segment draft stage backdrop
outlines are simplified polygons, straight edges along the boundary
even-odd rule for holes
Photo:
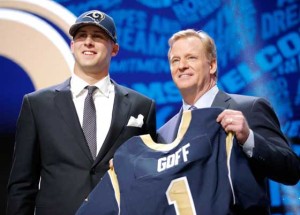
[[[78,15],[87,10],[98,9],[107,13],[115,19],[120,47],[120,52],[113,60],[111,66],[111,75],[113,79],[154,99],[157,104],[157,127],[161,125],[178,111],[181,105],[181,98],[171,79],[167,56],[168,47],[167,40],[177,30],[190,28],[207,31],[215,40],[218,50],[218,87],[228,92],[265,97],[270,101],[279,117],[283,131],[290,140],[296,152],[300,155],[300,26],[300,0],[200,0],[101,0],[97,1],[91,0],[0,0],[0,98],[0,125],[1,187],[0,202],[5,206],[5,189],[11,161],[16,120],[18,116],[23,94],[61,82],[71,75],[74,60],[69,49],[70,38],[67,31]],[[283,186],[270,181],[270,189],[273,214],[300,214],[300,185],[292,186]]]

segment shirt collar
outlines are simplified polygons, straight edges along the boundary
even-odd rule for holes
[[[71,86],[70,88],[73,95],[73,96],[77,97],[81,95],[85,92],[85,87],[89,85],[89,84],[76,75],[74,74],[73,73],[70,84]],[[109,94],[112,89],[113,89],[113,85],[110,80],[110,76],[109,75],[107,76],[96,83],[95,82],[94,86],[97,86],[101,94],[105,96],[105,97],[109,97]]]
[[[100,91],[100,93],[106,97],[109,97],[109,94],[112,88],[112,84],[113,85],[110,80],[110,76],[108,75],[103,79],[102,79],[95,84],[94,86],[97,86]]]
[[[211,106],[213,102],[215,97],[219,90],[216,84],[214,87],[213,87],[198,99],[193,106],[197,107],[198,109],[201,108],[206,108],[211,107]],[[191,105],[187,104],[183,99],[183,110],[188,110]]]

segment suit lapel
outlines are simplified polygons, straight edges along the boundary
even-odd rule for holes
[[[115,95],[114,104],[113,108],[111,125],[107,135],[103,144],[96,158],[94,165],[101,161],[106,155],[118,138],[122,130],[127,123],[128,116],[130,108],[130,103],[127,97],[128,93],[128,92],[115,83],[114,82],[115,88]]]
[[[54,101],[58,111],[70,129],[70,132],[75,136],[75,140],[77,140],[85,154],[87,155],[92,162],[94,160],[93,159],[85,139],[78,117],[74,103],[72,99],[72,95],[70,89],[70,79],[69,79],[60,85],[56,88],[56,95],[54,99]]]
[[[175,125],[174,130],[171,130],[170,133],[171,141],[168,142],[173,142],[177,137],[178,132],[182,117],[183,111],[182,107],[181,110],[179,112],[174,118]]]
[[[158,130],[158,136],[157,141],[160,143],[170,143],[174,141],[174,140],[177,136],[177,134],[181,120],[182,116],[183,109],[181,107],[181,110],[167,122],[160,128]]]
[[[219,91],[216,96],[212,104],[212,107],[221,107],[226,109],[229,108],[230,104],[231,97],[227,94],[222,91]]]

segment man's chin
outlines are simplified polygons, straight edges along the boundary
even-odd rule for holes
[[[191,85],[191,83],[187,81],[185,82],[186,81],[182,81],[178,84],[177,85],[178,89],[181,90],[188,91],[193,89],[193,85]]]

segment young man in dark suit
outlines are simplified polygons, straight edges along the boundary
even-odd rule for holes
[[[73,215],[81,204],[108,169],[110,160],[118,147],[132,136],[150,133],[155,138],[156,125],[154,101],[130,89],[119,85],[109,78],[109,70],[111,58],[117,55],[119,48],[114,20],[105,13],[94,10],[81,14],[70,28],[70,34],[73,38],[70,46],[75,59],[74,73],[71,78],[61,84],[34,92],[24,96],[23,102],[18,122],[13,163],[8,185],[8,200],[7,215],[21,214],[26,215],[55,215]],[[91,97],[89,109],[84,105],[88,92],[88,85],[95,90],[90,93]],[[85,134],[84,125],[93,129],[89,134]],[[87,114],[85,110],[89,110],[97,116]],[[88,143],[92,135],[93,145]]]
[[[216,122],[221,124],[226,132],[232,131],[239,144],[235,148],[231,162],[233,173],[232,178],[234,182],[233,186],[236,198],[233,207],[237,214],[259,214],[261,215],[270,214],[270,201],[268,195],[268,186],[267,179],[271,179],[278,182],[289,185],[293,185],[297,183],[300,177],[299,164],[299,160],[296,154],[292,150],[288,142],[281,131],[278,119],[270,104],[266,100],[262,98],[239,95],[228,94],[218,89],[217,84],[217,53],[215,44],[212,38],[206,32],[189,29],[176,32],[169,40],[169,49],[168,56],[172,77],[175,84],[179,89],[183,99],[183,106],[180,112],[158,130],[158,142],[169,143],[176,138],[183,111],[195,108],[199,108],[220,107],[226,109],[216,118]]]

